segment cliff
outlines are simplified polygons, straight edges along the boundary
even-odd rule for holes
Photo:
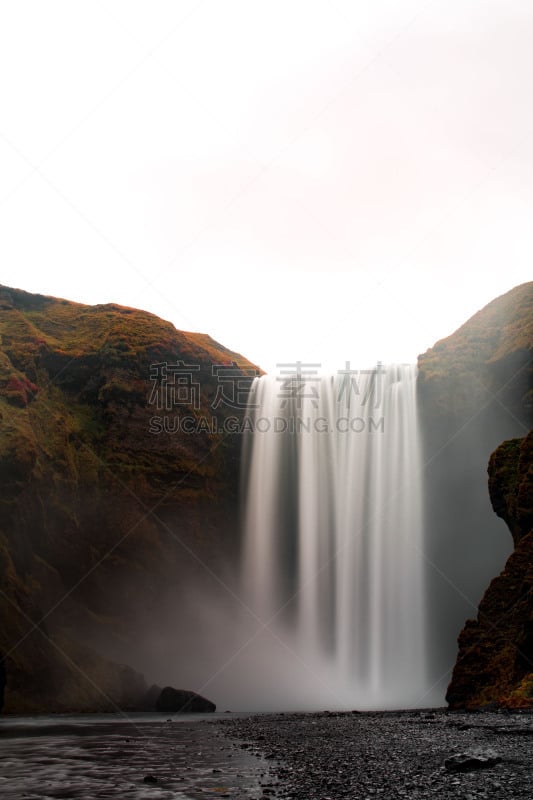
[[[449,670],[456,657],[458,632],[477,607],[489,583],[501,570],[512,550],[512,541],[493,511],[487,490],[486,469],[490,455],[504,440],[523,437],[533,425],[531,387],[533,383],[533,286],[531,282],[519,286],[490,302],[456,331],[420,356],[418,388],[424,456],[426,534],[425,555],[432,576],[428,586],[428,610],[432,683],[439,685],[443,696],[450,678]]]
[[[258,368],[205,335],[178,331],[169,323],[143,311],[113,305],[89,306],[0,286],[0,695],[5,681],[5,711],[108,710],[137,707],[146,686],[141,671],[152,681],[164,677],[151,671],[158,660],[192,665],[183,677],[165,674],[165,680],[195,688],[196,668],[206,653],[189,653],[190,629],[194,628],[195,644],[211,634],[223,641],[225,632],[197,622],[217,615],[208,581],[226,584],[238,551],[238,485],[241,439],[237,432],[242,421],[248,388]],[[457,632],[493,576],[499,572],[512,547],[490,506],[484,475],[489,454],[503,441],[524,435],[531,423],[533,284],[529,282],[493,301],[453,334],[419,357],[419,396],[423,430],[427,542],[424,555],[434,571],[428,586],[434,681],[455,656]],[[495,625],[504,603],[517,608],[516,645],[527,657],[529,640],[519,599],[527,568],[527,522],[531,501],[514,466],[519,444],[510,442],[491,463],[491,497],[496,511],[508,522],[517,545],[509,564],[510,580],[473,625]],[[468,637],[458,664],[470,664],[461,692],[451,694],[451,703],[466,703],[468,683],[484,659]],[[511,675],[509,652],[504,674]],[[485,638],[487,653],[496,646]],[[174,640],[173,650],[159,644]]]
[[[526,437],[504,442],[491,456],[488,469],[490,498],[495,512],[507,523],[513,537],[515,548],[500,575],[492,581],[480,604],[477,619],[467,621],[459,637],[459,653],[447,695],[450,707],[473,709],[492,703],[507,707],[533,708],[533,432]]]
[[[533,404],[533,281],[518,286],[489,303],[450,336],[437,342],[433,347],[418,357],[420,392],[425,405],[437,411],[443,419],[455,418],[464,422],[472,415],[478,415],[485,407],[496,402],[510,414],[518,414],[522,419],[526,415],[531,419]]]
[[[139,630],[152,626],[166,604],[180,605],[188,581],[220,565],[221,553],[229,557],[237,549],[237,503],[240,437],[233,432],[242,419],[248,386],[258,369],[204,334],[182,332],[150,313],[114,305],[88,306],[0,286],[0,647],[6,674],[5,711],[108,709],[135,705],[145,686],[142,676],[100,653],[118,658],[135,650]]]

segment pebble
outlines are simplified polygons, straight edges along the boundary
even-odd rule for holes
[[[289,800],[377,800],[380,796],[389,800],[428,800],[436,796],[441,800],[485,800],[530,800],[533,775],[530,738],[523,734],[533,720],[533,713],[527,717],[493,711],[478,714],[429,709],[421,712],[328,712],[300,714],[267,714],[245,719],[224,720],[219,723],[229,737],[239,740],[268,761],[271,773],[277,777],[277,796]],[[268,794],[263,787],[263,797]]]

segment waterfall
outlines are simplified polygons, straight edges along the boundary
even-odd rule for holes
[[[408,365],[379,366],[375,369],[357,372],[347,369],[336,375],[304,376],[300,370],[282,379],[268,374],[255,380],[250,393],[248,413],[250,431],[245,454],[245,507],[242,575],[244,598],[255,615],[293,653],[299,669],[316,673],[342,706],[386,708],[423,704],[426,672],[422,522],[421,455],[416,404],[416,367]]]

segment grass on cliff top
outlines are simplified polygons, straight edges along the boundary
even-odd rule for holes
[[[463,374],[479,369],[480,364],[487,364],[498,361],[512,353],[533,349],[533,281],[521,285],[494,300],[477,313],[449,337],[441,340],[425,353],[419,356],[419,367],[424,378],[446,377],[451,374]]]
[[[199,363],[208,361],[213,364],[228,364],[235,361],[245,371],[256,374],[254,365],[242,356],[217,343],[207,334],[179,331],[170,323],[151,313],[114,304],[89,306],[61,299],[30,294],[19,290],[0,287],[0,331],[10,347],[15,346],[21,355],[35,356],[43,346],[53,351],[74,357],[101,352],[118,359],[131,358],[149,360],[168,357],[172,353],[187,363]]]

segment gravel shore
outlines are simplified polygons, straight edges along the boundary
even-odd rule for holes
[[[533,794],[533,713],[486,712],[470,713],[429,710],[412,712],[366,712],[287,714],[269,714],[240,719],[223,720],[219,723],[228,736],[237,740],[236,746],[266,759],[271,766],[269,772],[263,776],[260,797],[289,798],[293,800],[375,800],[379,798],[460,798],[466,800],[477,798],[531,798]]]

